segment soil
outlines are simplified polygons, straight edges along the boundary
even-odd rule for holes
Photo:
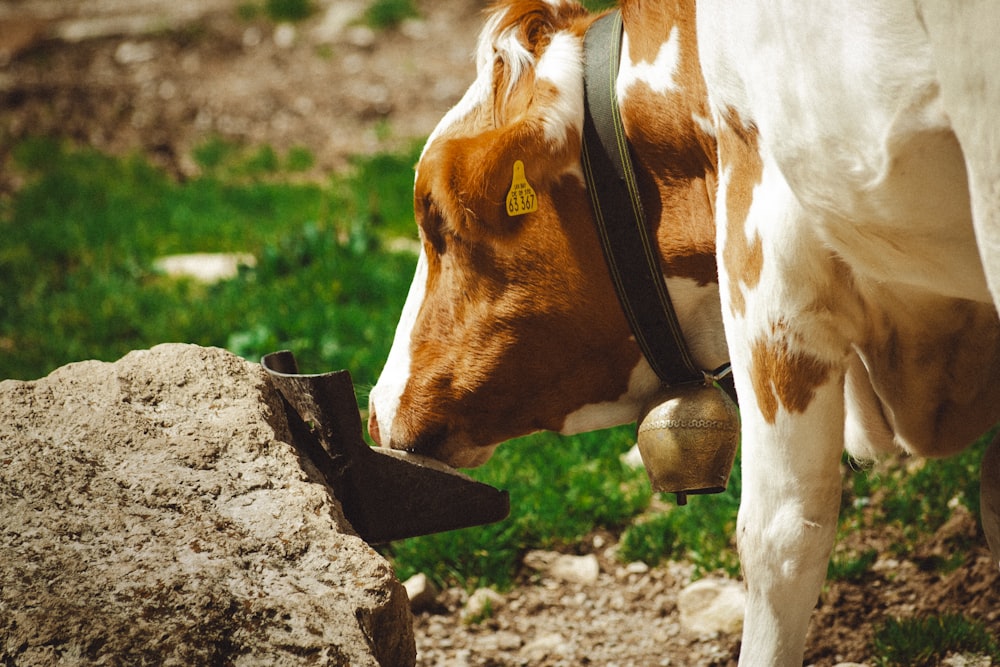
[[[350,165],[350,156],[398,148],[428,134],[445,111],[458,100],[475,73],[471,55],[485,3],[474,0],[419,1],[421,18],[378,33],[351,22],[365,9],[365,0],[324,0],[311,18],[293,25],[240,16],[241,0],[39,0],[9,0],[0,6],[0,165],[9,160],[11,147],[25,135],[57,135],[116,154],[139,152],[183,180],[199,173],[191,149],[212,137],[270,145],[281,153],[294,146],[306,146],[317,158],[309,177],[319,178]],[[613,555],[618,536],[602,532],[575,546],[576,552],[597,554],[602,570],[595,584],[560,582],[526,568],[520,582],[482,623],[464,623],[460,614],[466,594],[455,589],[440,594],[434,607],[414,615],[420,665],[735,665],[739,649],[738,636],[697,637],[679,627],[676,595],[691,579],[691,567],[678,562],[647,569],[622,564]],[[960,612],[980,621],[1000,636],[1000,573],[989,557],[980,528],[967,512],[957,510],[952,520],[929,538],[909,545],[900,528],[872,527],[846,536],[837,549],[877,550],[879,560],[858,580],[827,583],[813,615],[805,664],[872,663],[871,628],[886,617]],[[18,188],[16,177],[0,166],[0,195]],[[698,511],[695,498],[685,511]],[[959,560],[942,569],[941,560]]]

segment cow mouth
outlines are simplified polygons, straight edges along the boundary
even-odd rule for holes
[[[454,468],[473,468],[485,464],[491,457],[497,445],[486,446],[473,444],[464,438],[446,435],[447,430],[442,428],[437,433],[423,437],[412,443],[390,443],[391,448],[434,459]]]
[[[393,433],[383,433],[374,405],[369,405],[368,431],[372,441],[378,446],[434,459],[455,468],[468,468],[477,467],[487,462],[498,445],[483,445],[472,442],[469,438],[453,432],[445,425],[440,425],[422,434],[415,439],[393,437]]]

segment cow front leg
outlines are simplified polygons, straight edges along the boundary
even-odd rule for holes
[[[844,380],[855,322],[863,321],[846,286],[850,284],[839,262],[816,235],[817,221],[801,208],[775,162],[760,145],[756,127],[730,109],[718,117],[720,172],[717,212],[717,243],[724,322],[740,401],[742,424],[742,492],[737,539],[748,595],[740,662],[744,666],[800,666],[809,619],[824,580],[836,530],[841,487],[840,458],[844,443]]]
[[[738,546],[748,593],[740,666],[768,666],[801,665],[809,619],[824,580],[836,531],[841,490],[839,459],[842,443],[839,427],[842,423],[843,389],[840,380],[833,378],[817,389],[808,407],[800,413],[782,409],[772,417],[741,402],[744,426],[742,452],[743,487],[738,522]]]

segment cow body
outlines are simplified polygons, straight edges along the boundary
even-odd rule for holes
[[[964,448],[1000,418],[1000,332],[988,275],[1000,268],[1000,259],[980,243],[976,227],[997,228],[996,206],[977,221],[969,188],[972,169],[950,119],[954,103],[977,115],[992,116],[984,94],[950,101],[943,96],[939,61],[952,56],[937,50],[928,32],[934,28],[911,2],[737,4],[699,4],[700,49],[720,147],[719,216],[720,278],[727,332],[742,409],[744,482],[738,533],[749,598],[742,659],[746,664],[793,664],[800,658],[810,610],[824,577],[835,533],[840,494],[839,459],[845,444],[853,454],[868,455],[900,447],[920,455],[947,455]],[[975,142],[997,141],[996,134],[974,138]]]
[[[1000,418],[1000,120],[1000,81],[989,70],[992,31],[998,24],[989,2],[963,2],[961,10],[889,0],[879,3],[736,3],[624,3],[625,38],[617,93],[679,320],[699,366],[710,369],[731,358],[741,405],[743,488],[737,538],[749,593],[741,665],[800,665],[805,634],[833,545],[841,492],[840,452],[869,456],[896,449],[937,457],[961,450]],[[580,42],[590,20],[570,4],[554,2],[511,2],[496,9],[480,43],[478,81],[431,138],[418,168],[416,206],[425,248],[383,380],[373,389],[371,431],[387,445],[424,451],[458,464],[481,463],[499,441],[540,428],[570,432],[631,421],[657,384],[629,334],[602,263],[578,166],[582,108]],[[539,195],[540,211],[517,219],[502,216],[504,173],[513,159],[522,159]],[[1000,448],[993,446],[982,467],[984,526],[996,554],[1000,537]]]

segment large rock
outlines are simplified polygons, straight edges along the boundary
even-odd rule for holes
[[[168,345],[131,353],[116,363],[86,362],[71,364],[35,382],[4,381],[0,388],[0,664],[213,665],[412,665],[416,661],[408,596],[385,561],[351,531],[336,500],[317,472],[293,448],[280,401],[260,367],[220,350],[184,345]]]

